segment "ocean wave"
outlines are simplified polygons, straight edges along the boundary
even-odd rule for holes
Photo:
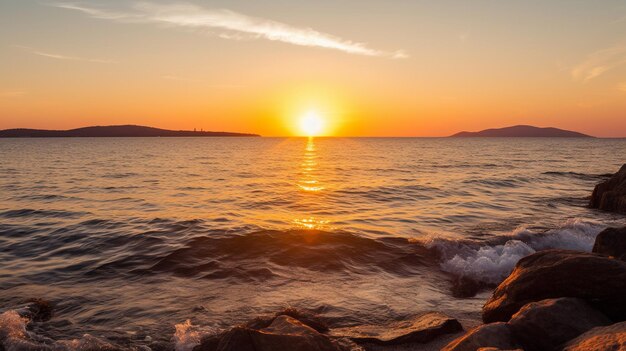
[[[293,269],[304,269],[315,272],[368,274],[382,271],[399,275],[408,275],[413,273],[415,268],[433,263],[432,253],[424,247],[413,245],[407,245],[407,239],[397,238],[371,239],[345,232],[329,232],[314,230],[294,230],[292,231],[261,231],[244,234],[217,234],[196,236],[187,240],[184,244],[173,247],[162,242],[154,242],[156,246],[146,245],[136,245],[138,251],[129,250],[128,254],[105,263],[94,269],[90,274],[130,273],[143,275],[168,273],[176,276],[209,279],[226,279],[237,282],[265,281],[269,279],[293,275]]]
[[[445,271],[460,277],[464,277],[487,284],[498,284],[509,275],[515,265],[520,259],[537,251],[549,249],[565,249],[583,251],[591,251],[596,235],[607,226],[597,222],[578,219],[571,219],[558,228],[542,232],[536,232],[523,227],[518,228],[508,235],[491,238],[487,243],[478,243],[465,240],[459,241],[438,238],[429,240],[426,244],[430,248],[435,249],[441,258],[441,268]]]
[[[11,210],[5,211],[0,213],[0,217],[8,218],[29,217],[41,217],[64,218],[69,218],[80,217],[89,213],[85,212],[81,212],[62,210],[48,210],[26,209],[18,209],[16,210]]]
[[[610,178],[613,174],[591,174],[583,173],[568,171],[548,171],[541,174],[546,175],[560,177],[574,178],[584,180],[599,180],[605,178]]]

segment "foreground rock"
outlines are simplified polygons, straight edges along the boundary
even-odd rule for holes
[[[595,186],[590,201],[590,207],[608,211],[620,212],[621,213],[626,213],[626,164],[621,167],[619,171],[613,175],[610,179]]]
[[[626,321],[608,326],[595,328],[568,342],[562,351],[585,351],[626,350]]]
[[[515,340],[522,345],[524,349],[542,351],[550,351],[585,332],[595,327],[608,325],[612,322],[603,314],[593,308],[583,300],[575,298],[561,298],[557,299],[550,299],[525,305],[508,323],[510,329]]]
[[[626,226],[621,228],[608,228],[599,233],[594,243],[593,252],[617,258],[622,260],[626,260]]]
[[[513,338],[512,333],[507,324],[502,322],[479,326],[466,334],[453,341],[441,350],[444,351],[473,351],[485,348],[486,349],[499,349],[503,350],[510,349],[517,349],[518,347]]]
[[[565,297],[576,297],[584,299],[605,314],[616,321],[626,320],[626,262],[606,257],[598,254],[577,252],[564,250],[546,250],[528,256],[520,260],[509,277],[499,285],[483,308],[483,322],[488,323],[502,321],[507,321],[522,307],[528,303],[552,298]]]
[[[195,347],[193,351],[348,351],[348,349],[337,342],[318,332],[314,329],[287,315],[280,315],[274,319],[268,327],[259,330],[246,327],[236,327],[219,336],[204,339],[201,344]]]
[[[441,335],[460,332],[464,329],[457,320],[438,312],[431,312],[410,320],[382,326],[376,325],[364,325],[352,327],[340,328],[331,330],[330,334],[337,337],[345,337],[359,343],[370,343],[382,345],[394,345],[406,343],[426,343],[436,338]]]

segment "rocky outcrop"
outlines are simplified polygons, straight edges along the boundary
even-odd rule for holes
[[[330,334],[334,336],[348,338],[359,343],[370,343],[382,345],[394,345],[406,343],[425,343],[430,341],[441,335],[460,332],[464,329],[457,320],[438,312],[430,312],[410,320],[400,322],[387,325],[363,325],[351,327],[332,329]]]
[[[473,351],[484,348],[492,348],[504,350],[509,349],[517,349],[518,346],[513,339],[512,333],[507,324],[500,321],[499,323],[485,324],[474,329],[453,341],[442,349],[442,351]]]
[[[520,308],[529,303],[546,299],[562,297],[577,297],[585,300],[616,321],[626,320],[626,262],[606,257],[598,254],[561,250],[546,250],[528,256],[520,260],[509,277],[498,286],[483,308],[483,319],[485,323],[501,321],[508,321]]]
[[[621,167],[619,171],[613,175],[610,179],[596,185],[593,191],[590,202],[590,207],[608,211],[626,213],[626,164]]]
[[[617,258],[622,260],[626,260],[626,226],[621,228],[608,228],[599,233],[594,243],[593,252]]]
[[[563,351],[587,351],[626,350],[626,322],[622,322],[613,325],[594,328],[587,332],[568,342],[563,349]]]
[[[595,327],[608,325],[612,322],[604,315],[593,308],[583,300],[575,298],[560,298],[544,300],[527,304],[507,322],[515,340],[527,350],[550,351],[585,332]]]

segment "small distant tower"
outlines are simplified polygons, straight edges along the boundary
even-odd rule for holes
[[[196,128],[194,128],[194,132],[196,132]]]

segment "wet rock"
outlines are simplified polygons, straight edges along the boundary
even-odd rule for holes
[[[593,191],[590,202],[590,207],[608,211],[626,213],[626,164],[621,167],[619,171],[613,175],[610,179],[596,185]]]
[[[602,351],[611,350],[618,351],[626,350],[626,321],[612,325],[603,327],[599,327],[592,329],[587,332],[568,342],[563,349],[563,351]]]
[[[290,316],[291,317],[312,328],[321,333],[326,333],[329,329],[327,325],[318,317],[313,313],[293,308],[288,308],[276,313],[274,316],[266,317],[258,317],[252,320],[245,325],[246,327],[259,330],[268,327],[274,320],[274,319],[282,315]]]
[[[280,315],[274,319],[270,325],[265,328],[259,330],[246,327],[236,327],[219,336],[203,339],[201,344],[195,347],[193,351],[347,351],[347,349],[314,329],[287,315]]]
[[[430,312],[410,320],[400,322],[387,325],[362,325],[353,327],[339,328],[330,331],[331,335],[339,337],[345,337],[359,343],[370,343],[382,345],[394,345],[406,343],[425,343],[430,341],[441,335],[459,332],[463,330],[462,326],[457,320],[438,312]]]
[[[15,308],[15,309],[20,316],[28,319],[32,321],[46,321],[51,319],[53,313],[53,309],[52,305],[48,301],[41,299],[30,299],[26,300],[24,304]]]
[[[585,332],[595,327],[608,325],[612,322],[605,315],[591,307],[588,303],[581,299],[575,298],[560,298],[556,299],[549,299],[531,303],[526,305],[516,314],[512,317],[508,324],[511,331],[516,341],[522,345],[526,350],[550,351]]]
[[[546,250],[528,256],[521,259],[509,277],[498,286],[483,308],[482,318],[485,323],[500,321],[507,321],[523,306],[529,303],[546,299],[562,297],[576,297],[584,299],[605,314],[616,321],[626,320],[626,266],[626,262],[606,257],[598,254],[561,250]]]
[[[175,346],[172,342],[158,341],[154,341],[149,344],[150,349],[153,351],[173,351],[175,350]]]
[[[481,290],[486,286],[472,279],[465,277],[459,277],[452,282],[451,292],[454,297],[459,298],[468,298],[473,297]]]
[[[608,228],[599,233],[594,243],[593,252],[617,258],[622,260],[626,260],[626,226],[621,228]]]
[[[207,335],[202,337],[200,344],[195,346],[192,351],[216,351],[218,347],[220,342],[226,333],[222,333],[215,335]],[[161,350],[164,351],[173,351],[174,347],[170,350]]]
[[[492,348],[504,350],[511,349],[517,349],[517,345],[513,338],[511,331],[506,323],[501,322],[482,325],[470,331],[469,332],[453,341],[442,349],[442,351],[473,351],[484,348]]]

